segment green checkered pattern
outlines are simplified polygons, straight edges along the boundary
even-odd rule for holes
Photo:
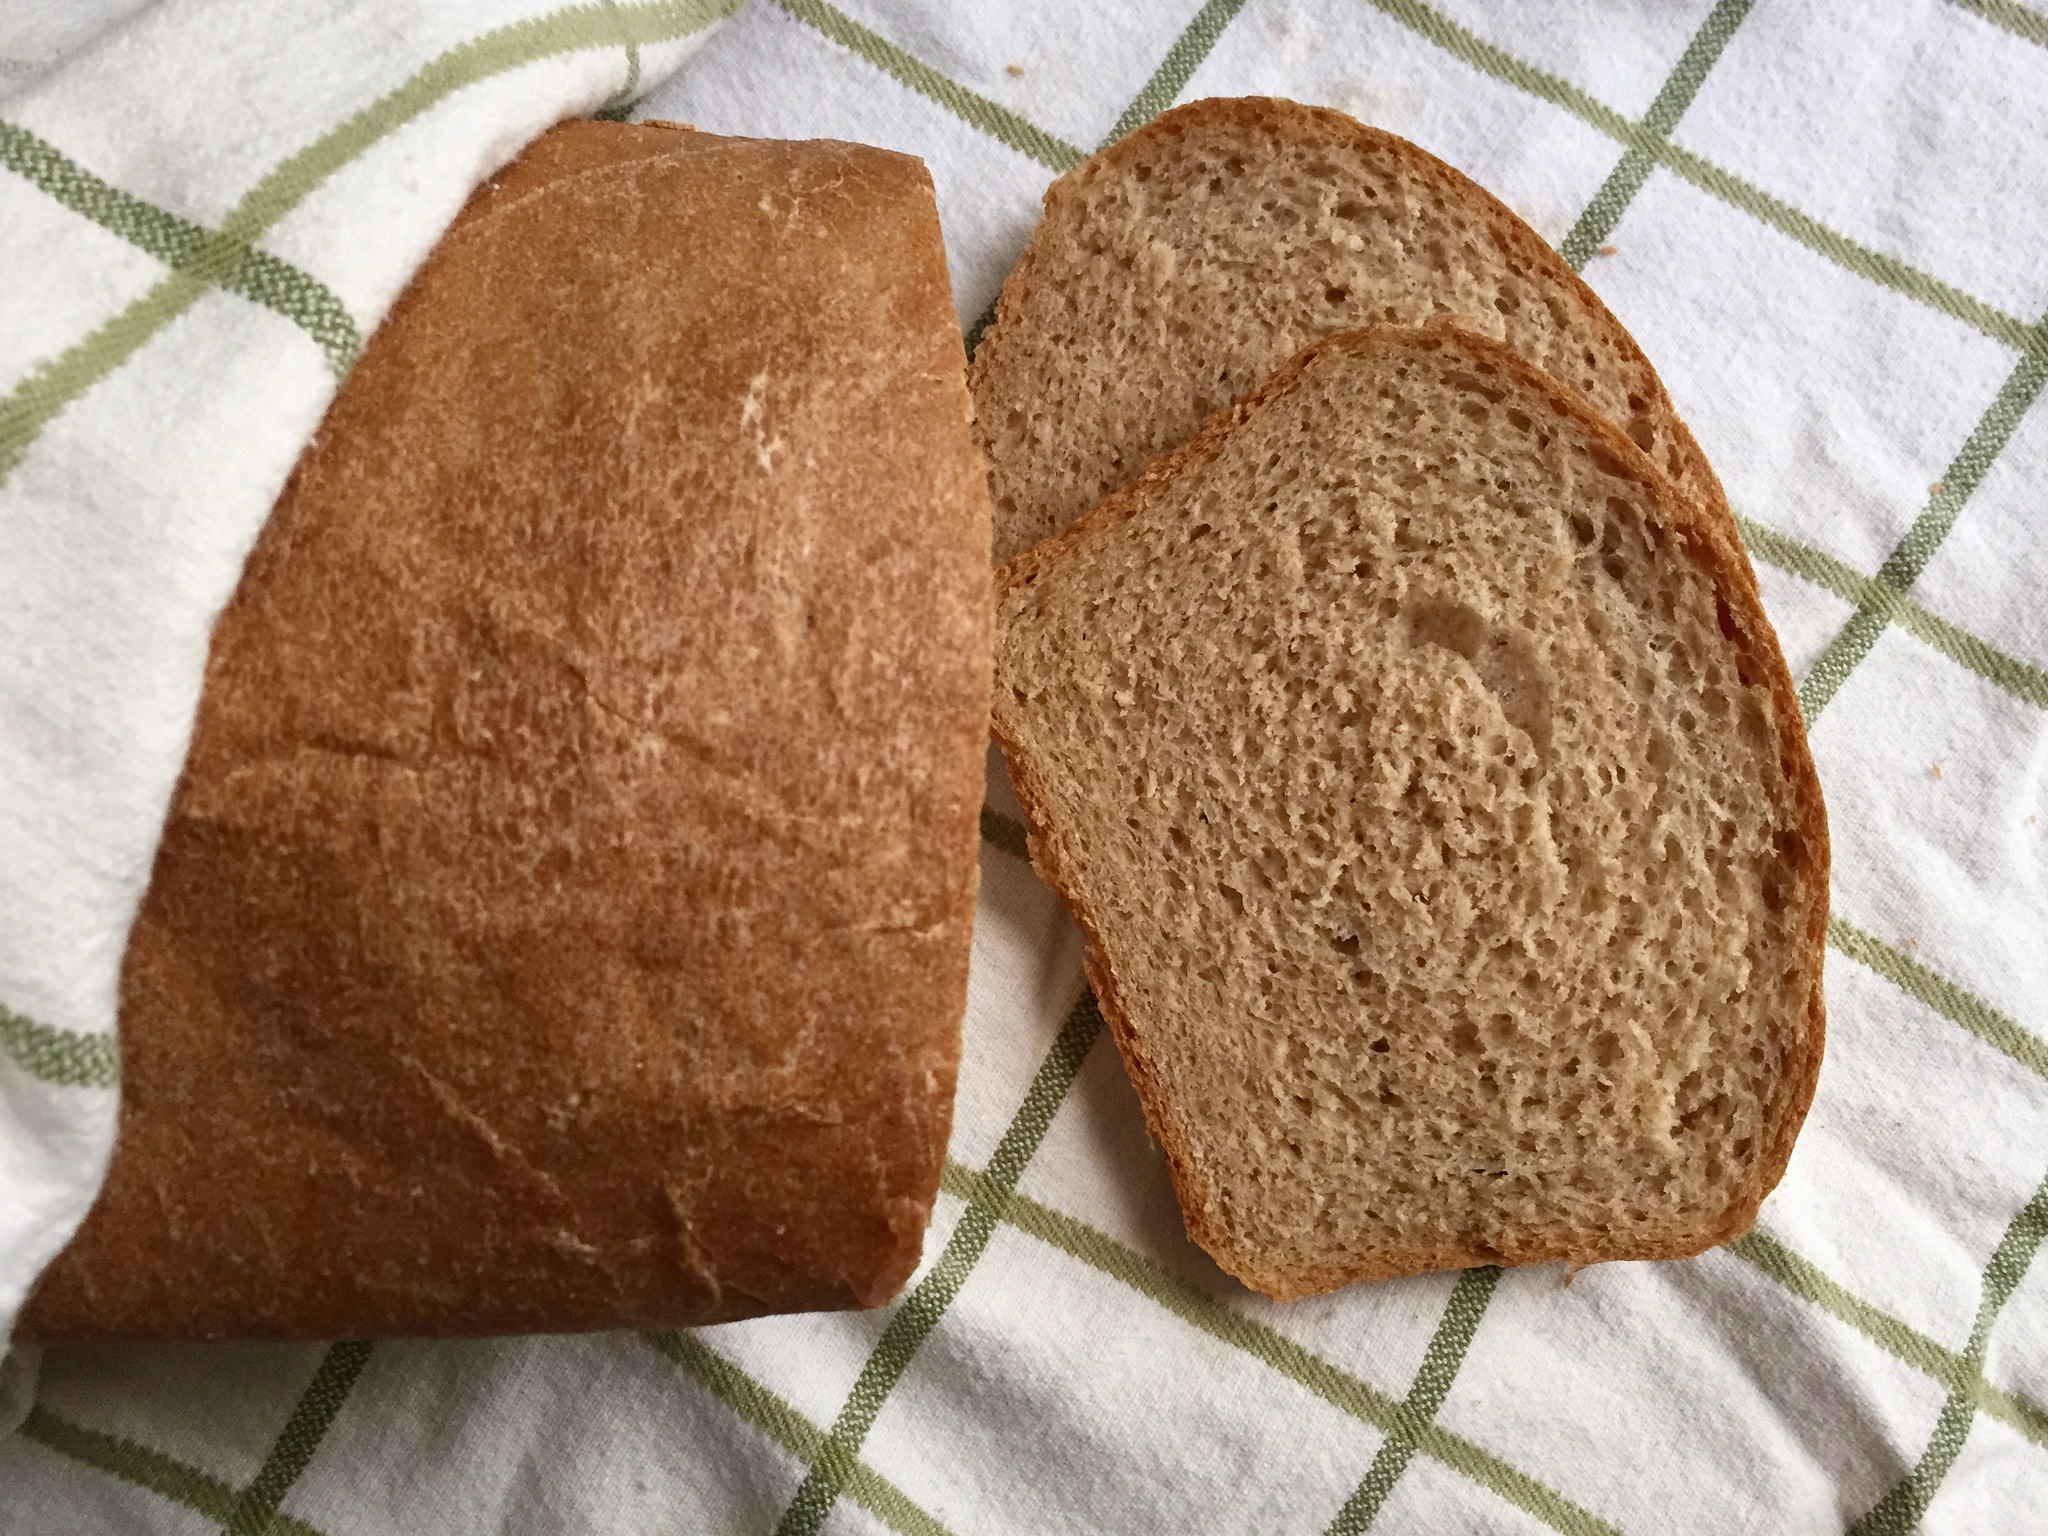
[[[1830,1055],[1800,1152],[1753,1233],[1687,1263],[1419,1277],[1282,1308],[1242,1292],[1183,1239],[1163,1170],[1080,975],[1078,937],[1026,863],[1017,809],[998,773],[982,820],[984,881],[956,1131],[923,1267],[890,1309],[622,1338],[50,1353],[21,1433],[0,1446],[0,1531],[52,1529],[64,1509],[92,1528],[318,1532],[572,1529],[951,1532],[2048,1530],[2048,1218],[2048,604],[2048,407],[2048,18],[2010,0],[1873,8],[1749,0],[1639,7],[1400,0],[1212,0],[1202,5],[955,7],[932,0],[757,0],[633,110],[727,132],[865,139],[922,154],[934,171],[970,346],[1050,178],[1179,99],[1263,91],[1331,102],[1419,140],[1518,206],[1639,334],[1723,475],[1795,673],[1828,796],[1838,861],[1829,943]],[[222,286],[286,318],[338,369],[359,345],[346,309],[311,273],[256,248],[257,214],[202,228],[106,183],[34,134],[0,125],[4,167],[168,265],[177,295]],[[129,344],[117,330],[0,405],[0,471]],[[31,1075],[84,1088],[113,1082],[112,1053],[0,1011],[0,1044]]]

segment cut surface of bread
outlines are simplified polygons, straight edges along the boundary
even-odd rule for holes
[[[1771,630],[1721,529],[1583,401],[1497,343],[1442,326],[1348,333],[1320,341],[1121,494],[1000,572],[994,723],[1032,826],[1032,855],[1088,932],[1090,976],[1171,1170],[1191,1236],[1245,1283],[1283,1299],[1362,1279],[1467,1265],[1685,1256],[1744,1231],[1783,1170],[1820,1065],[1828,831],[1794,696]]]
[[[1052,184],[1042,219],[1002,292],[996,317],[969,367],[979,438],[991,465],[997,560],[1005,560],[1058,529],[1137,476],[1151,456],[1188,440],[1211,412],[1254,388],[1305,344],[1338,330],[1378,324],[1417,326],[1442,316],[1501,341],[1585,396],[1713,514],[1728,515],[1720,486],[1644,354],[1583,281],[1518,216],[1462,174],[1414,145],[1332,110],[1267,98],[1200,100],[1164,114]]]

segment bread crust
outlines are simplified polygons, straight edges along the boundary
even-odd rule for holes
[[[1239,1281],[1277,1300],[1297,1299],[1358,1281],[1483,1264],[1565,1263],[1575,1268],[1614,1260],[1689,1257],[1737,1237],[1753,1225],[1761,1203],[1782,1177],[1815,1091],[1826,1038],[1822,987],[1830,852],[1826,814],[1793,683],[1741,548],[1727,522],[1679,491],[1639,447],[1581,397],[1507,347],[1447,321],[1420,330],[1380,327],[1333,334],[1303,349],[1252,394],[1214,413],[1194,439],[1152,461],[1137,481],[1105,499],[1081,519],[1002,566],[995,577],[999,629],[1008,596],[1144,509],[1157,490],[1214,459],[1234,432],[1288,392],[1319,356],[1404,348],[1452,349],[1500,370],[1541,394],[1588,432],[1649,492],[1673,546],[1698,562],[1726,607],[1741,656],[1769,685],[1782,770],[1790,787],[1799,841],[1787,903],[1804,912],[1804,966],[1809,979],[1806,1016],[1789,1044],[1766,1119],[1767,1139],[1719,1220],[1655,1248],[1597,1242],[1486,1251],[1453,1243],[1392,1255],[1378,1265],[1278,1271],[1231,1247],[1209,1216],[1212,1202],[1169,1102],[1144,1054],[1093,913],[1079,887],[1077,858],[1048,809],[1048,796],[1005,711],[999,674],[992,723],[1028,824],[1031,861],[1072,912],[1086,939],[1085,971],[1139,1098],[1151,1136],[1166,1156],[1189,1236]]]
[[[381,327],[296,469],[216,630],[192,747],[121,976],[124,1099],[105,1192],[28,1303],[22,1333],[42,1338],[435,1335],[678,1325],[889,1300],[917,1264],[949,1133],[978,870],[991,630],[988,510],[932,189],[918,160],[856,145],[737,140],[660,127],[573,121],[548,134],[476,195]]]
[[[995,315],[969,366],[969,385],[984,418],[980,435],[1000,491],[1002,471],[988,438],[986,422],[998,419],[1005,398],[1002,373],[1010,346],[1033,329],[1047,242],[1069,233],[1062,219],[1095,181],[1124,174],[1162,138],[1209,133],[1219,138],[1258,131],[1303,145],[1336,142],[1391,164],[1441,203],[1457,203],[1479,214],[1502,249],[1547,283],[1602,336],[1611,356],[1622,360],[1625,392],[1640,398],[1685,465],[1686,491],[1739,543],[1731,508],[1719,480],[1645,354],[1587,283],[1509,207],[1462,172],[1407,140],[1364,124],[1340,111],[1277,97],[1206,98],[1169,110],[1053,182],[1043,195],[1044,215],[1000,292]],[[1754,586],[1754,575],[1745,562],[1741,578]]]

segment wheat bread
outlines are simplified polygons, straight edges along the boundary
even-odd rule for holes
[[[658,126],[575,122],[551,132],[477,194],[369,344],[284,491],[215,634],[193,742],[121,977],[123,1080],[118,1140],[103,1196],[30,1300],[21,1331],[34,1338],[451,1334],[662,1326],[887,1301],[917,1264],[949,1129],[976,885],[989,675],[988,514],[932,189],[917,160],[855,145],[734,140]]]
[[[1420,325],[1444,316],[1505,343],[1588,398],[1715,516],[1729,516],[1720,485],[1643,353],[1590,289],[1518,216],[1467,177],[1409,142],[1329,109],[1269,98],[1201,100],[1165,113],[1058,180],[1045,192],[1043,217],[1008,280],[969,369],[980,442],[989,460],[999,563],[1053,532],[1138,475],[1150,457],[1189,439],[1211,412],[1246,393],[1312,339],[1369,324]]]
[[[1031,824],[1031,855],[1087,931],[1089,973],[1173,1178],[1191,1236],[1245,1283],[1283,1299],[1366,1279],[1456,1266],[1685,1256],[1741,1233],[1784,1169],[1821,1061],[1828,829],[1794,694],[1774,637],[1725,531],[1582,399],[1495,341],[1443,327],[1346,333],[1315,344],[1121,492],[999,572],[994,726]]]

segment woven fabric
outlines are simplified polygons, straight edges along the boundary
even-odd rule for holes
[[[1162,1163],[1081,980],[1078,934],[1024,861],[1015,803],[993,770],[957,1127],[923,1268],[892,1308],[659,1334],[481,1342],[57,1349],[10,1367],[22,1428],[0,1441],[0,1531],[679,1532],[2048,1531],[2048,1061],[2048,406],[2048,18],[2011,1],[1233,0],[963,6],[936,0],[755,0],[635,106],[717,132],[862,140],[922,154],[937,183],[963,327],[972,336],[1031,226],[1046,181],[1177,100],[1258,92],[1332,104],[1413,139],[1481,180],[1559,247],[1640,339],[1727,485],[1800,690],[1830,809],[1835,851],[1827,1065],[1791,1169],[1750,1235],[1690,1262],[1436,1275],[1275,1306],[1237,1288],[1184,1240]],[[0,144],[29,128],[91,182],[8,164],[0,254],[12,280],[34,229],[78,232],[77,272],[0,338],[0,379],[61,359],[177,258],[178,219],[208,235],[264,165],[230,155],[211,201],[169,197],[170,162],[130,152],[131,127],[76,114],[46,131],[16,104],[61,100],[68,72],[27,63],[0,77]],[[391,287],[353,288],[339,233],[403,200],[370,171],[339,179],[330,221],[240,244],[235,265],[194,270],[199,300],[329,387],[343,320],[366,332]],[[213,354],[141,350],[48,416],[0,468],[0,540],[37,456],[105,431],[113,399],[216,423]],[[97,1093],[61,1018],[1,967],[7,1105]],[[154,472],[197,478],[214,444],[196,429]],[[276,463],[318,410],[306,383]],[[0,870],[10,923],[34,887]],[[0,606],[15,672],[26,631]],[[292,297],[290,317],[233,282]],[[0,933],[0,960],[41,953]]]

